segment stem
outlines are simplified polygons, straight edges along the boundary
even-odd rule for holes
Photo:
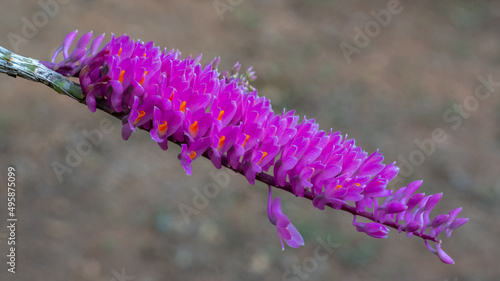
[[[53,89],[60,94],[67,95],[79,101],[83,100],[84,96],[81,89],[80,85],[68,79],[64,76],[44,66],[37,60],[18,55],[0,46],[0,73],[4,73],[13,77],[21,77],[31,81],[43,83]]]
[[[80,85],[70,80],[64,76],[44,66],[37,60],[21,56],[13,53],[0,46],[0,73],[5,73],[10,76],[16,77],[18,76],[34,82],[40,82],[50,87],[60,94],[64,94],[78,101],[79,103],[86,104]],[[287,184],[282,187],[277,185],[272,175],[263,172],[256,175],[256,180],[260,181],[268,185],[288,192],[294,194],[291,185]],[[357,211],[355,207],[348,204],[343,204],[340,209],[356,216],[360,216],[376,222],[374,214],[366,211]],[[117,113],[112,110],[104,99],[97,99],[97,108],[121,120],[127,113]],[[233,169],[228,162],[227,157],[223,155],[221,165],[237,173],[244,175],[243,168]],[[412,234],[425,240],[430,240],[434,242],[441,243],[438,239],[427,234],[416,231]],[[399,225],[392,221],[382,223],[382,224],[397,230]],[[312,191],[305,190],[304,197],[312,201],[314,197]],[[182,142],[177,141],[169,137],[170,141],[180,146]],[[206,151],[203,155],[205,158],[210,159]],[[327,206],[334,208],[329,202]]]

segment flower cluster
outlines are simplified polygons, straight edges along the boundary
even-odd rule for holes
[[[74,51],[68,55],[69,47],[76,36],[75,32],[69,34],[54,56],[53,61],[45,64],[63,74],[72,75],[78,74],[87,105],[92,112],[96,111],[97,100],[105,101],[112,111],[124,114],[122,135],[125,140],[138,128],[149,131],[152,139],[165,151],[169,140],[181,144],[181,152],[178,157],[187,174],[192,174],[191,162],[204,154],[219,170],[224,160],[228,167],[242,172],[251,184],[262,174],[272,171],[275,186],[288,187],[296,196],[312,198],[314,207],[323,210],[326,204],[336,209],[355,207],[353,224],[357,230],[377,238],[386,238],[390,226],[406,232],[408,236],[415,235],[423,237],[430,250],[438,255],[444,263],[454,263],[442,250],[437,235],[445,229],[448,236],[455,229],[467,222],[465,218],[456,218],[461,208],[456,209],[447,214],[439,215],[432,220],[428,216],[443,194],[429,195],[414,192],[421,186],[420,180],[396,191],[387,189],[388,183],[395,178],[399,170],[395,163],[384,165],[382,153],[376,151],[370,155],[355,145],[355,141],[342,136],[339,132],[323,132],[314,120],[304,118],[301,123],[293,111],[274,112],[268,99],[260,96],[248,83],[256,78],[251,69],[239,76],[240,64],[236,64],[231,72],[218,72],[218,57],[203,67],[200,63],[201,56],[181,59],[181,52],[174,50],[161,50],[152,42],[132,41],[125,35],[112,39],[97,53],[97,48],[103,37],[98,37],[92,43],[90,49],[85,49],[91,38],[91,33],[85,34],[78,42]],[[288,245],[295,247],[303,244],[302,237],[282,212],[279,197],[272,202],[269,194],[269,219],[276,225],[280,239],[284,238]],[[356,215],[361,215],[374,221],[369,223],[356,222]],[[64,61],[54,64],[54,58],[63,49]],[[436,250],[427,244],[429,240],[437,243]]]

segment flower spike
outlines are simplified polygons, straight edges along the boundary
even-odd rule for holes
[[[76,30],[67,35],[63,43],[56,51],[51,62],[42,62],[48,67],[64,75],[78,75],[87,106],[94,113],[98,106],[123,119],[122,136],[126,141],[137,128],[149,131],[152,138],[165,151],[168,147],[167,142],[171,141],[181,146],[181,152],[178,157],[187,174],[192,174],[192,162],[201,156],[210,159],[216,168],[227,167],[245,176],[250,184],[261,181],[269,185],[268,216],[277,229],[279,237],[292,247],[303,245],[303,239],[281,210],[280,198],[271,199],[271,186],[290,192],[297,196],[312,199],[313,206],[321,210],[327,206],[354,214],[353,226],[358,230],[376,238],[386,238],[390,228],[424,239],[430,251],[436,254],[444,263],[453,263],[452,259],[441,249],[441,241],[437,236],[444,231],[448,237],[455,230],[467,222],[468,218],[457,218],[461,207],[431,219],[430,213],[441,198],[443,194],[427,195],[417,192],[423,181],[416,181],[396,190],[387,189],[389,182],[395,178],[399,170],[395,163],[383,164],[383,155],[378,150],[370,154],[355,145],[355,141],[332,130],[322,131],[314,119],[300,119],[292,111],[274,112],[269,99],[258,95],[258,91],[249,84],[257,78],[251,67],[243,74],[238,74],[242,66],[237,62],[231,71],[218,71],[220,58],[216,58],[203,67],[199,62],[202,56],[182,58],[178,50],[162,51],[151,42],[134,41],[125,35],[113,37],[98,51],[104,35],[95,38],[87,50],[93,33],[84,34],[77,42],[74,50],[70,52],[70,47],[77,34]],[[356,222],[357,215],[373,221],[369,223]],[[58,63],[53,62],[62,50],[64,59]],[[429,246],[429,242],[436,243],[436,249]]]

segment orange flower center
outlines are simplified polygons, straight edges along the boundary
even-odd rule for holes
[[[184,113],[185,113],[186,103],[187,102],[183,101],[180,106],[180,111]]]
[[[263,155],[258,163],[259,165],[261,163],[268,154],[267,152],[263,152]]]
[[[144,111],[140,111],[138,116],[134,122],[133,121],[133,125],[137,124],[145,115],[145,112]]]
[[[224,145],[225,139],[226,139],[225,136],[221,136],[219,141],[217,149],[220,150],[221,150],[223,145]]]
[[[222,118],[224,114],[224,110],[221,110],[217,119],[218,120],[220,121]]]
[[[197,136],[199,130],[198,123],[196,120],[193,124],[191,124],[189,128],[190,132],[190,133],[193,138]]]
[[[251,137],[248,135],[247,134],[244,142],[242,145],[244,147],[249,139]]]
[[[145,78],[148,73],[148,71],[145,71],[144,75],[140,81],[141,82],[139,82],[141,86],[142,86],[145,80]]]
[[[124,73],[125,75],[125,70],[121,70],[119,77],[119,79],[118,79],[120,83],[123,83]]]
[[[163,121],[163,123],[158,125],[158,129],[160,133],[161,136],[163,136],[166,132],[168,128],[168,125],[166,121]]]
[[[196,156],[196,152],[192,151],[188,153],[188,156],[192,159],[194,159]]]

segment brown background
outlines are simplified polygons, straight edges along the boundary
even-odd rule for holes
[[[6,272],[6,237],[0,238],[0,280],[117,280],[113,273],[123,270],[135,280],[281,280],[283,273],[312,256],[317,245],[316,239],[329,237],[340,245],[306,280],[496,280],[499,274],[500,226],[498,222],[500,186],[500,88],[484,101],[454,130],[443,114],[472,96],[480,75],[500,82],[500,5],[492,1],[401,1],[399,13],[348,63],[339,47],[340,42],[352,44],[356,26],[362,28],[374,18],[369,12],[387,9],[388,1],[280,1],[220,0],[234,6],[219,17],[212,1],[85,1],[67,0],[27,42],[14,48],[8,37],[8,33],[22,36],[23,16],[30,21],[43,10],[37,1],[2,0],[0,14],[0,45],[26,56],[48,60],[68,32],[79,28],[80,34],[92,30],[97,34],[126,34],[169,48],[181,49],[183,55],[204,53],[203,63],[221,55],[221,69],[228,69],[238,60],[245,68],[253,64],[259,78],[254,84],[261,94],[270,98],[276,111],[295,108],[298,114],[316,118],[324,131],[332,127],[354,138],[368,153],[380,148],[389,163],[418,150],[415,140],[428,139],[435,128],[442,128],[448,137],[404,181],[424,179],[422,190],[428,194],[445,192],[432,216],[463,205],[462,215],[472,220],[444,241],[444,249],[457,261],[455,266],[445,265],[428,251],[422,241],[391,231],[389,239],[377,240],[357,232],[351,225],[351,215],[333,210],[318,211],[308,202],[280,192],[285,212],[307,240],[305,248],[281,250],[275,229],[266,218],[266,188],[263,184],[249,185],[243,177],[231,175],[229,185],[186,225],[178,208],[180,203],[192,205],[194,187],[200,190],[213,181],[209,173],[216,170],[206,158],[195,161],[193,176],[186,176],[176,157],[180,149],[174,145],[165,153],[143,132],[135,134],[127,143],[120,138],[120,120],[113,119],[113,129],[71,173],[65,173],[60,184],[50,164],[56,161],[64,164],[67,146],[74,148],[85,139],[81,131],[97,129],[101,120],[111,118],[100,112],[92,114],[85,107],[38,84],[2,75],[0,79],[0,122],[1,182],[5,183],[6,167],[12,164],[17,167],[18,199],[18,273],[14,276]],[[6,223],[6,188],[0,188],[1,226]]]

